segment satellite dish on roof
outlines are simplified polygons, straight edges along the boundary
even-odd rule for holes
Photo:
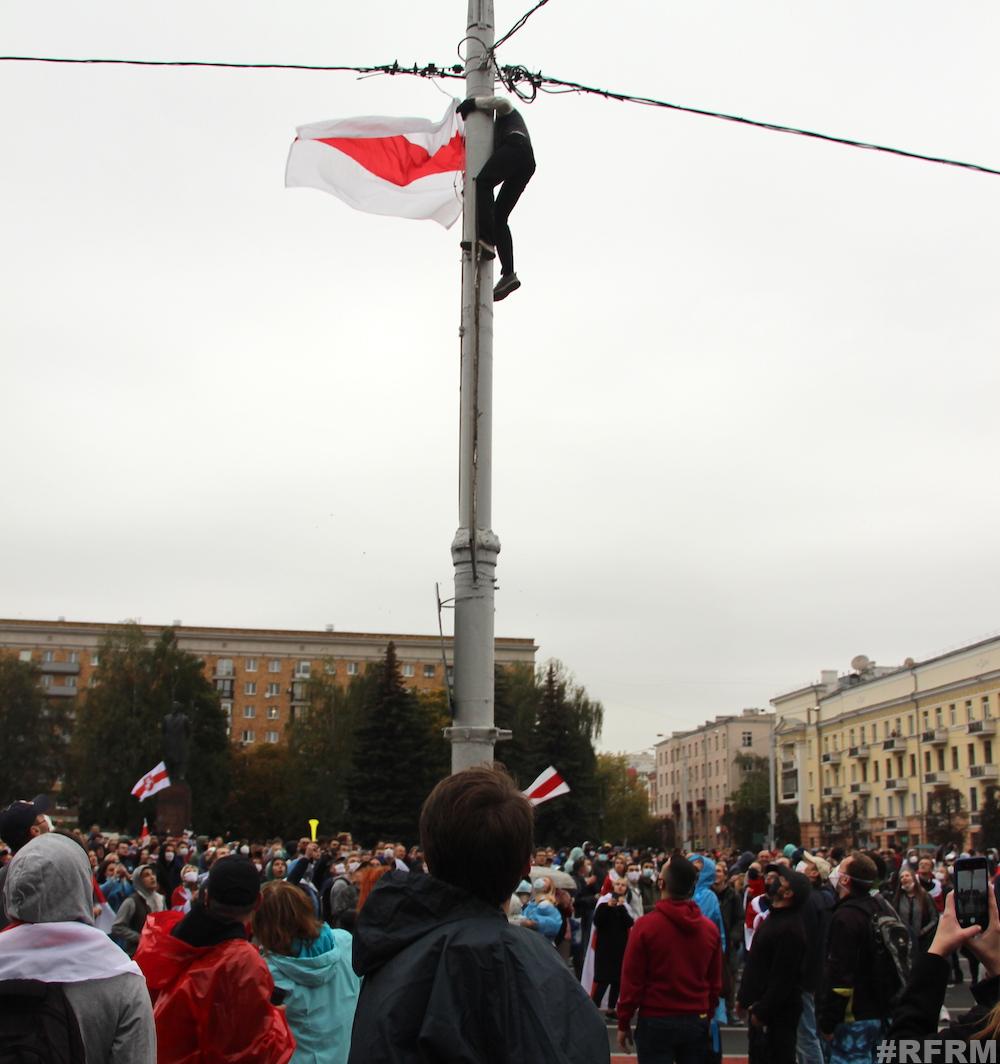
[[[867,671],[871,666],[871,661],[867,656],[862,654],[854,657],[851,661],[851,668],[857,672],[861,673]]]
[[[916,664],[914,659],[911,657],[907,657],[902,664],[906,668],[913,668]]]

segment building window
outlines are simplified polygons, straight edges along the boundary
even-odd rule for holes
[[[100,657],[99,653],[92,653],[90,656],[91,667],[95,667],[99,666],[100,662]]]
[[[334,662],[330,661],[326,661],[324,664],[324,674],[331,676],[336,674],[336,667]]]
[[[941,746],[937,752],[937,766],[940,771],[945,771],[945,749]]]
[[[949,714],[950,724],[953,726],[957,724],[957,709],[956,704],[949,704]]]
[[[911,714],[908,718],[908,733],[911,737],[915,732],[915,715]]]
[[[253,704],[248,704],[244,706],[243,716],[247,719],[250,719],[254,718],[256,714],[255,707]]]
[[[358,662],[349,662],[347,665],[347,674],[353,676],[358,674]]]
[[[244,659],[244,667],[245,671],[253,672],[257,671],[257,659],[254,657]]]
[[[280,709],[276,706],[269,706],[267,709],[267,718],[270,720],[275,720],[280,719]]]
[[[753,734],[749,731],[743,731],[741,735],[741,748],[751,748],[753,745]]]
[[[52,650],[46,649],[43,653],[43,663],[51,663],[54,659],[54,655]]]
[[[880,797],[876,796],[875,799],[875,815],[880,817],[881,813],[881,802]]]
[[[270,659],[268,665],[268,671],[271,673],[280,673],[281,669],[281,663],[280,659]]]
[[[251,729],[244,729],[241,733],[241,740],[243,743],[252,744],[255,740],[255,732]]]
[[[311,661],[297,661],[295,672],[295,676],[301,678],[309,678],[311,673]]]
[[[69,663],[74,664],[79,664],[79,653],[76,651],[71,651],[68,655],[67,659]]]
[[[860,729],[860,744],[863,745],[866,743],[866,726],[862,725]]]
[[[917,773],[916,755],[911,753],[909,757],[910,765],[910,775],[914,777]]]
[[[64,686],[71,688],[75,688],[77,685],[77,676],[65,676],[64,679]]]
[[[880,777],[879,776],[879,763],[877,760],[873,760],[874,776],[874,782],[878,782]]]
[[[221,708],[223,712],[226,717],[230,717],[232,713],[232,703],[227,701],[221,703]]]
[[[271,730],[265,733],[266,742],[271,743],[277,743],[279,738],[279,732]]]
[[[972,700],[967,700],[965,703],[966,718],[968,723],[975,720],[975,714]]]
[[[233,675],[233,663],[232,659],[224,658],[217,659],[216,671],[216,675],[222,677],[229,677]]]
[[[917,812],[917,796],[915,792],[911,796],[911,812],[916,815]]]
[[[50,674],[43,674],[41,678],[41,684],[43,688],[47,688],[51,687],[52,683],[52,678]]]
[[[930,751],[925,751],[924,756],[924,764],[926,773],[931,771],[931,755]]]
[[[969,792],[970,802],[970,811],[974,812],[978,810],[978,790],[976,786],[971,787]]]
[[[415,669],[413,664],[408,663],[403,665],[402,673],[404,677],[411,678],[415,675]]]
[[[970,767],[975,765],[975,743],[967,743],[968,764]]]
[[[885,739],[889,737],[890,728],[888,719],[887,721],[883,721],[883,738]]]
[[[984,748],[984,764],[993,764],[992,747],[992,740],[986,739],[983,744]]]
[[[257,694],[257,686],[255,681],[249,681],[245,682],[244,689],[244,693],[251,696]]]
[[[22,662],[30,662],[32,659],[32,650],[21,650],[19,653],[19,660]]]
[[[274,697],[280,695],[280,683],[276,682],[267,683],[266,692],[266,697]]]
[[[959,767],[959,751],[957,747],[951,748],[952,766],[952,770],[958,771]]]
[[[991,717],[991,705],[989,696],[983,696],[981,700],[982,704],[983,719],[987,719]]]
[[[425,664],[423,667],[423,674],[424,678],[434,678],[436,670],[434,664]]]

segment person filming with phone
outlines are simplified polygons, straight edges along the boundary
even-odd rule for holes
[[[937,1035],[938,1018],[944,1001],[950,969],[950,957],[958,948],[967,948],[984,967],[984,978],[971,990],[977,1003],[970,1011],[941,1032],[942,1039],[995,1040],[1000,1032],[1000,921],[995,893],[989,885],[985,858],[969,858],[956,861],[956,889],[947,896],[934,938],[927,952],[917,959],[902,998],[894,1010],[889,1035],[890,1039],[917,1039],[928,1045],[926,1040]],[[939,1052],[936,1059],[945,1059],[943,1052]]]

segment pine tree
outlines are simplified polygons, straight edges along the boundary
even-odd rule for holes
[[[599,702],[590,701],[582,687],[574,686],[560,663],[553,661],[546,666],[540,685],[541,690],[531,756],[526,767],[535,775],[551,764],[570,786],[570,793],[544,803],[536,808],[536,840],[541,843],[556,845],[575,845],[594,832],[598,823],[598,789],[596,775],[596,755],[592,741],[599,736],[603,720],[603,709]]]
[[[370,844],[377,840],[400,841],[408,845],[417,841],[419,814],[423,801],[440,775],[441,751],[447,745],[439,732],[435,732],[435,716],[415,693],[405,687],[393,643],[389,642],[384,660],[376,667],[373,682],[355,737],[347,788],[350,831],[361,840]]]

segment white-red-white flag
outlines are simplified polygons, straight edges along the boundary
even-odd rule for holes
[[[136,783],[131,792],[140,802],[172,785],[164,762],[161,761],[158,765],[147,773]]]
[[[456,110],[457,101],[452,101],[440,122],[416,118],[370,116],[314,123],[299,127],[286,164],[285,187],[312,187],[329,193],[363,212],[417,219],[433,219],[448,229],[462,213],[462,177],[465,162],[464,125]]]
[[[532,805],[536,805],[563,794],[569,793],[570,788],[554,767],[548,766],[523,793],[528,798]]]
[[[150,839],[150,834],[147,819],[144,818],[142,827],[139,838],[139,842],[142,843]]]

